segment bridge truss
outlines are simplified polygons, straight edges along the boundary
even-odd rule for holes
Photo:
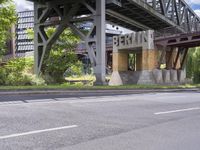
[[[59,36],[65,29],[69,27],[85,42],[90,59],[97,79],[97,83],[102,84],[105,82],[105,25],[106,23],[116,24],[134,31],[153,30],[159,30],[168,27],[176,26],[178,31],[181,33],[197,30],[196,22],[200,22],[200,19],[188,5],[182,0],[29,0],[34,2],[35,20],[35,36],[34,40],[35,46],[35,71],[38,75],[44,67],[43,64],[44,60],[48,58],[52,45],[55,43]],[[45,29],[50,26],[56,27],[55,33],[50,37],[47,36]],[[87,32],[83,32],[79,24],[90,22],[91,25]],[[94,49],[94,45],[96,45],[96,49]]]
[[[150,5],[151,5],[154,9],[155,10],[170,20],[171,20],[178,26],[179,26],[185,30],[183,31],[193,31],[197,30],[199,24],[196,23],[199,22],[200,22],[200,19],[190,7],[184,0],[144,0]]]

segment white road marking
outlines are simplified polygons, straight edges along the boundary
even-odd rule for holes
[[[55,131],[67,129],[79,127],[76,125],[72,125],[70,126],[66,126],[54,128],[39,130],[38,130],[26,132],[14,134],[2,136],[0,136],[0,140],[12,138],[23,136],[25,136],[29,135],[42,133],[46,132]]]
[[[200,110],[200,107],[193,107],[195,108],[190,108],[184,109],[174,110],[162,112],[157,112],[153,114],[157,115],[160,115],[174,113],[183,112],[187,111]]]

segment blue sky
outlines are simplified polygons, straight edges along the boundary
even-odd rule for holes
[[[193,9],[200,17],[200,0],[186,0],[186,1]]]
[[[16,4],[18,12],[19,11],[28,10],[33,9],[33,7],[32,3],[25,0],[14,0]],[[200,16],[200,0],[186,0],[187,3],[193,8],[196,13]]]

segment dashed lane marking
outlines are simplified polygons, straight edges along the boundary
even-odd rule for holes
[[[2,136],[0,136],[0,140],[12,138],[18,137],[31,135],[36,134],[47,132],[55,131],[67,129],[79,127],[76,125],[72,125],[70,126],[65,126],[54,128],[39,130],[38,130],[26,132],[14,134]]]
[[[200,110],[200,107],[195,107],[191,108],[182,109],[174,110],[167,111],[161,112],[157,112],[153,114],[155,115],[161,115],[174,113],[183,112],[189,111]]]

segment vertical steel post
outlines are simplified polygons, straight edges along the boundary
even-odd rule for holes
[[[38,67],[39,65],[39,55],[38,57],[39,51],[38,53],[39,48],[38,43],[39,45],[38,36],[39,31],[38,18],[38,3],[36,2],[34,2],[34,72],[37,76],[39,73]]]
[[[105,17],[105,6],[106,8],[105,0],[96,0],[96,14],[95,18],[96,28],[96,54],[97,62],[95,68],[96,83],[94,84],[98,85],[102,85],[105,84],[105,53],[106,49],[105,42],[106,41],[105,36],[105,28],[106,24]]]

